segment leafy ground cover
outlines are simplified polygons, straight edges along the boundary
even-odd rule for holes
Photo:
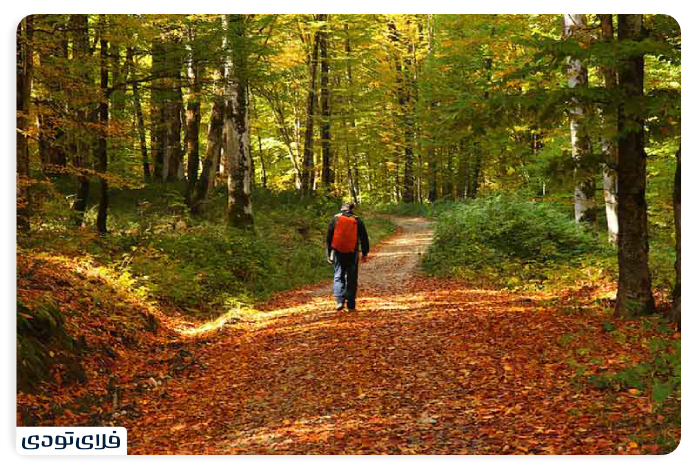
[[[360,298],[356,314],[334,313],[329,281],[277,294],[268,301],[223,320],[203,321],[150,308],[139,299],[127,303],[122,289],[114,288],[98,317],[100,330],[117,338],[111,361],[99,363],[98,353],[85,356],[86,385],[54,382],[40,396],[20,393],[18,418],[41,417],[40,424],[75,425],[97,422],[127,426],[131,453],[568,453],[621,454],[668,453],[679,443],[679,367],[673,357],[679,353],[679,332],[656,316],[619,321],[610,314],[609,284],[524,293],[474,287],[461,280],[415,275],[418,262],[427,249],[432,235],[430,222],[413,217],[399,219],[400,232],[386,240],[368,263],[361,266]],[[136,342],[115,327],[125,320],[118,314],[137,314],[141,318]],[[35,281],[57,289],[82,277],[48,276],[42,268]],[[148,312],[158,317],[159,327],[147,332]],[[93,282],[104,295],[107,279],[102,275]],[[84,339],[91,350],[98,345],[97,336]],[[36,294],[20,287],[22,298]]]

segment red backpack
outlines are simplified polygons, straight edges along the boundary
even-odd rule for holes
[[[341,215],[336,215],[336,220],[331,247],[337,251],[343,253],[350,253],[355,251],[357,246],[358,222],[356,217]]]

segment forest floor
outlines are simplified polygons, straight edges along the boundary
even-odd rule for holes
[[[416,268],[432,237],[431,223],[421,218],[394,218],[400,230],[382,243],[361,267],[357,312],[335,312],[331,284],[326,283],[282,293],[245,318],[212,330],[198,326],[185,330],[191,336],[201,335],[204,345],[194,350],[194,364],[184,374],[155,388],[139,402],[140,417],[129,422],[129,453],[292,454],[428,453],[473,454],[498,453],[658,453],[653,434],[643,441],[641,430],[652,430],[663,416],[656,415],[650,398],[635,391],[606,394],[578,384],[578,369],[568,363],[570,340],[586,341],[587,354],[600,353],[606,360],[605,368],[618,363],[626,348],[602,331],[603,322],[599,317],[565,315],[542,294],[525,296],[500,291],[471,289],[459,282],[418,276]]]
[[[670,396],[658,405],[649,391],[629,384],[599,388],[588,384],[587,377],[599,377],[654,361],[654,343],[680,339],[678,333],[646,319],[620,320],[610,314],[612,283],[603,287],[583,285],[555,292],[522,293],[503,290],[474,288],[462,281],[425,276],[416,269],[432,238],[432,223],[422,218],[392,217],[398,231],[380,243],[360,267],[357,312],[336,312],[330,281],[280,293],[267,302],[204,323],[134,298],[128,286],[121,286],[93,264],[74,258],[33,257],[22,260],[22,274],[17,293],[27,307],[49,294],[63,306],[71,330],[84,332],[82,362],[87,380],[71,384],[61,371],[36,394],[18,393],[18,425],[93,426],[126,426],[129,454],[380,454],[568,454],[665,453],[673,449],[680,437],[679,396]],[[156,327],[145,318],[156,316]]]

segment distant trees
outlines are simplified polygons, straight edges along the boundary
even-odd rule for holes
[[[234,226],[253,227],[252,188],[255,181],[268,190],[291,189],[307,196],[319,192],[370,202],[414,202],[473,198],[490,191],[520,191],[534,198],[573,199],[575,219],[607,222],[608,239],[618,242],[621,270],[617,313],[653,311],[650,271],[647,266],[646,151],[667,165],[671,174],[680,121],[680,33],[672,20],[661,15],[619,15],[595,15],[245,15],[30,15],[17,29],[17,227],[29,232],[40,214],[41,197],[32,185],[73,186],[67,196],[73,226],[92,224],[103,234],[110,229],[109,194],[120,187],[165,184],[167,192],[179,191],[193,215],[201,215],[213,200],[227,199],[227,210],[220,220]],[[593,207],[601,168],[606,217]]]

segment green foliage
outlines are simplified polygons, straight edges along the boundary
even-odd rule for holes
[[[21,300],[17,300],[17,380],[18,388],[29,388],[33,382],[45,379],[54,361],[56,351],[63,350],[73,350],[74,340],[66,331],[64,327],[64,319],[58,305],[49,295],[42,301],[30,307]]]
[[[406,203],[402,202],[396,203],[384,203],[374,205],[373,209],[380,213],[404,216],[416,216],[430,218],[435,218],[441,213],[448,210],[457,203],[450,200],[437,200],[432,203]]]
[[[542,203],[532,202],[509,195],[498,195],[452,205],[450,209],[439,213],[434,242],[423,263],[424,268],[431,273],[457,276],[469,279],[477,278],[495,282],[507,280],[509,285],[515,286],[524,281],[540,282],[546,279],[548,270],[564,264],[578,264],[584,255],[600,250],[602,246],[591,234],[576,226],[573,220],[559,212],[553,207]]]
[[[650,391],[655,404],[663,404],[670,395],[680,391],[681,377],[681,348],[679,340],[653,339],[649,344],[651,361],[633,365],[616,372],[610,372],[600,375],[593,375],[588,377],[588,384],[600,389],[611,389],[615,391],[621,391],[629,389],[636,389],[640,391]]]
[[[205,317],[219,315],[233,308],[263,300],[276,292],[331,278],[332,270],[326,265],[324,242],[327,224],[340,207],[341,199],[325,195],[302,197],[294,191],[255,190],[253,196],[256,213],[254,230],[239,230],[223,225],[226,195],[223,190],[214,193],[202,219],[192,218],[183,202],[184,184],[149,184],[143,188],[112,191],[112,213],[110,217],[110,235],[87,237],[70,226],[68,218],[56,223],[59,229],[36,232],[31,238],[22,240],[27,246],[40,246],[45,250],[74,255],[89,254],[100,263],[112,269],[117,282],[130,293],[146,299],[159,301],[192,314]],[[373,245],[395,228],[386,218],[368,216],[363,218]]]

